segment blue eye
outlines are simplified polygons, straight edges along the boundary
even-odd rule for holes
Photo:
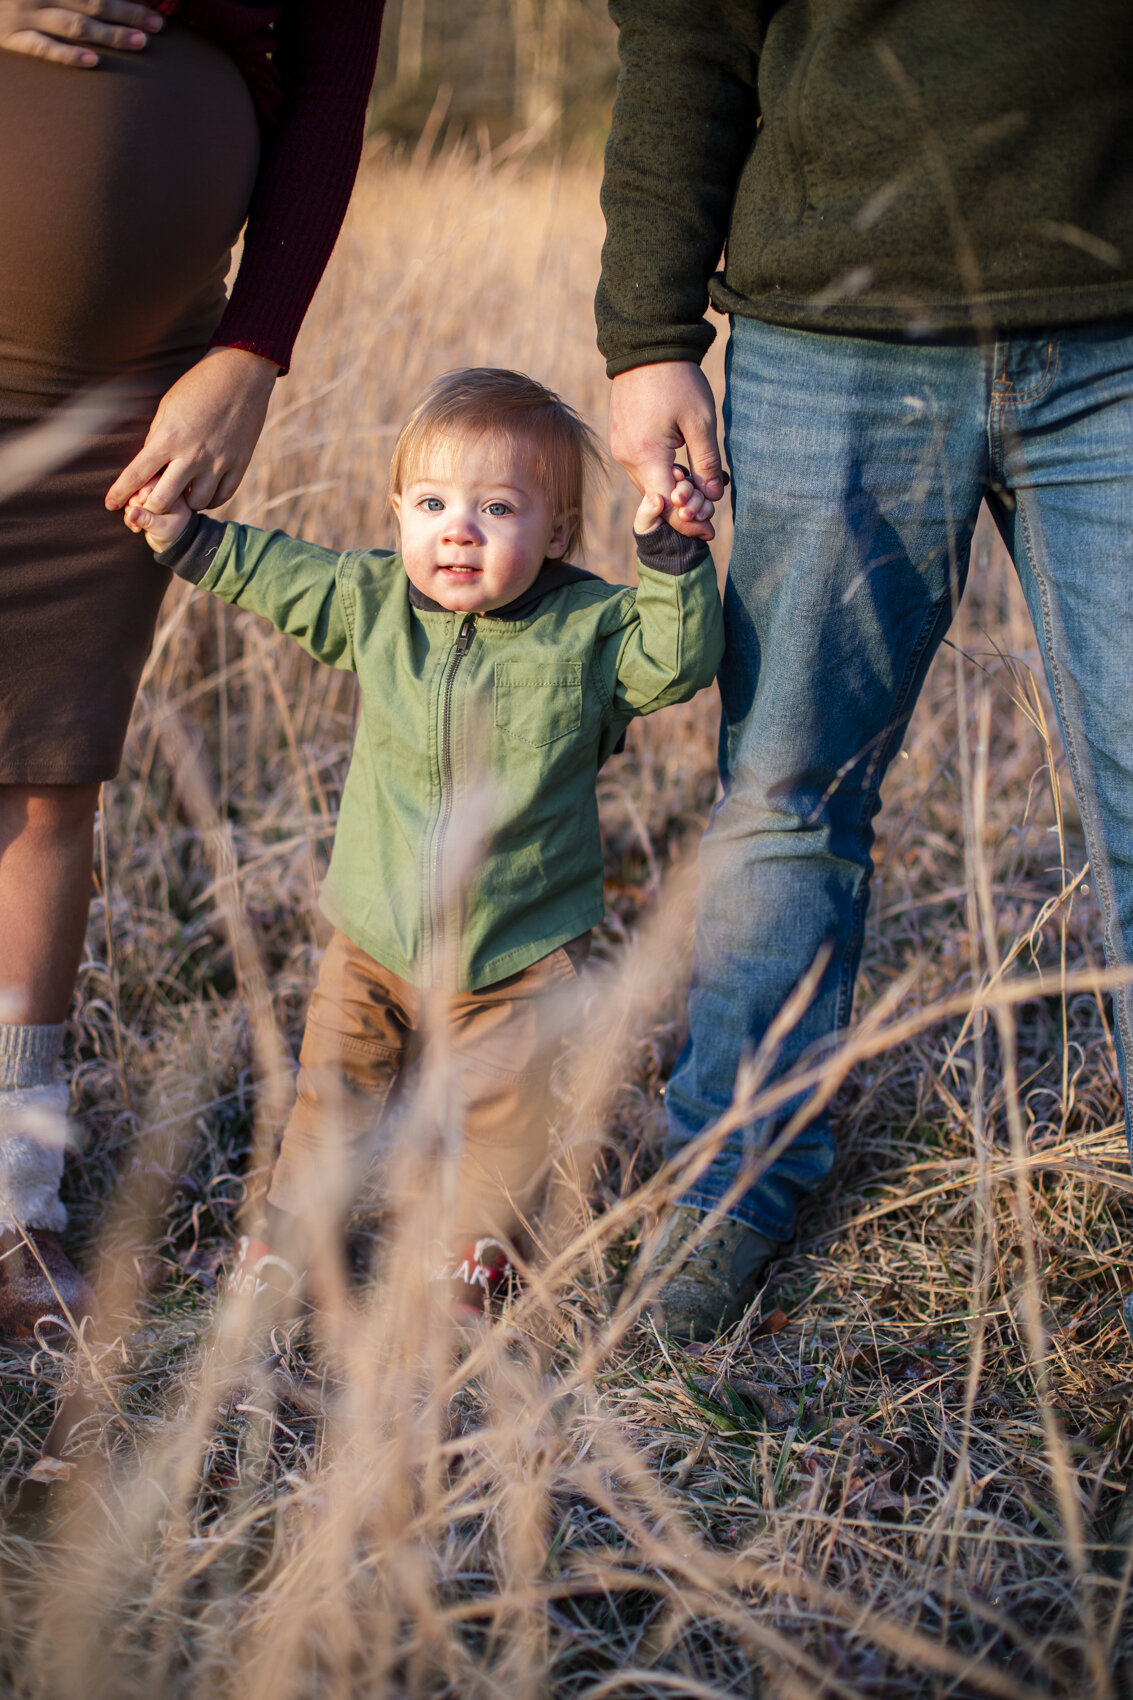
[[[510,507],[506,502],[501,501],[497,501],[487,504],[487,512],[494,517],[499,517],[504,516],[512,511]]]
[[[425,511],[433,513],[443,511],[444,505],[443,501],[439,498],[435,497],[428,497],[423,499],[419,504]]]

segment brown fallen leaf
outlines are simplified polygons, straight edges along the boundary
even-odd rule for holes
[[[892,1478],[892,1488],[906,1492],[910,1482],[918,1482],[931,1472],[935,1459],[935,1451],[908,1431],[896,1434],[892,1439],[876,1435],[862,1428],[856,1436],[876,1457],[886,1460],[891,1466],[885,1477],[877,1479],[887,1481]]]
[[[873,1434],[863,1428],[860,1435],[861,1440],[876,1457],[883,1458],[898,1459],[903,1457],[901,1450],[895,1443],[887,1438]]]
[[[788,1318],[785,1312],[777,1308],[772,1311],[749,1331],[748,1338],[752,1340],[774,1335],[780,1332],[788,1326]]]
[[[822,1434],[833,1440],[848,1438],[855,1438],[860,1433],[861,1424],[859,1417],[828,1418],[821,1426]]]
[[[842,1366],[845,1373],[852,1375],[862,1373],[876,1377],[881,1372],[877,1353],[872,1350],[857,1349],[846,1357]]]
[[[909,1482],[919,1482],[931,1474],[936,1464],[936,1451],[934,1447],[917,1439],[910,1431],[896,1436],[896,1443],[904,1455],[905,1463],[904,1474],[896,1485],[907,1491]]]
[[[41,1456],[30,1469],[25,1472],[24,1481],[50,1485],[56,1482],[66,1480],[74,1473],[75,1463],[50,1456]]]
[[[903,1493],[893,1491],[895,1471],[891,1470],[870,1480],[860,1501],[861,1509],[873,1512],[894,1511],[904,1512],[906,1508],[908,1496]]]

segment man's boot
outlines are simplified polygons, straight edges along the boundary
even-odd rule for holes
[[[708,1341],[733,1324],[749,1306],[770,1262],[780,1252],[780,1245],[744,1223],[724,1217],[706,1232],[701,1242],[665,1283],[650,1309],[660,1332],[671,1338],[686,1341]],[[651,1268],[671,1264],[688,1241],[701,1231],[709,1211],[680,1204],[673,1209],[659,1246],[651,1255]]]

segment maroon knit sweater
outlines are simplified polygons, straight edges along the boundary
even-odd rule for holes
[[[247,81],[263,127],[263,154],[247,222],[242,258],[226,310],[211,345],[243,348],[274,361],[286,372],[295,338],[339,233],[357,172],[378,47],[384,0],[279,0],[266,4],[243,4],[238,0],[156,0],[156,9],[210,36],[231,54]]]

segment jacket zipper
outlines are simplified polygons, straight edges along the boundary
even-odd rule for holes
[[[451,705],[456,672],[471,644],[475,629],[475,615],[467,614],[462,621],[442,689],[440,750],[441,788],[441,810],[435,835],[432,868],[432,901],[430,955],[434,955],[436,934],[444,931],[443,850],[453,808],[453,785],[451,739]]]

